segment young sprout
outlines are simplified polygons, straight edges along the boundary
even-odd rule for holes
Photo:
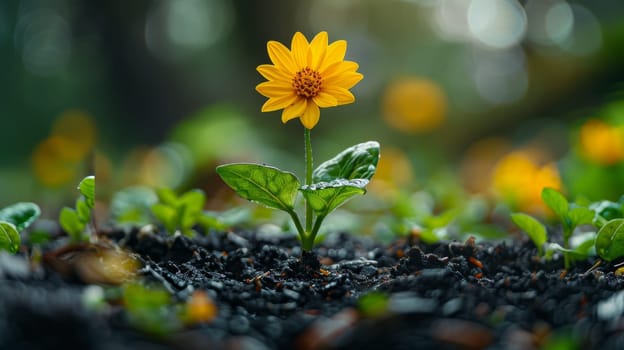
[[[570,246],[570,239],[576,227],[580,225],[588,224],[592,224],[594,217],[594,211],[587,208],[570,203],[567,200],[561,193],[551,188],[544,188],[541,195],[543,201],[557,216],[561,220],[563,233],[563,247],[555,243],[548,244],[549,248],[562,252],[564,257],[564,265],[567,270],[569,268],[571,259],[576,258],[587,257],[589,248],[593,245],[593,235],[589,236],[573,250]],[[538,249],[538,253],[542,256],[545,254],[543,247],[547,242],[547,235],[546,228],[536,219],[528,215],[521,213],[515,213],[511,216],[513,222],[524,231],[527,233]]]
[[[82,196],[76,200],[75,209],[64,207],[61,211],[59,217],[59,222],[64,231],[70,236],[72,241],[76,243],[89,240],[89,233],[87,229],[91,225],[90,231],[95,231],[95,227],[92,216],[92,212],[95,204],[95,176],[87,176],[79,183],[78,188]]]
[[[205,202],[205,196],[204,192],[198,189],[191,190],[178,197],[173,190],[165,188],[157,190],[158,203],[152,204],[151,209],[152,213],[158,220],[162,222],[168,233],[172,235],[176,233],[180,233],[190,237],[195,235],[193,228],[201,219]]]
[[[347,44],[343,39],[329,44],[327,32],[318,33],[309,43],[303,34],[297,32],[293,37],[290,50],[279,42],[269,41],[267,45],[268,53],[273,65],[259,65],[257,71],[268,80],[258,85],[256,91],[269,98],[262,107],[263,112],[282,110],[282,123],[298,117],[304,128],[305,179],[303,186],[293,173],[265,165],[245,163],[220,165],[216,170],[224,182],[244,198],[262,205],[287,212],[295,225],[304,251],[312,249],[322,223],[326,216],[356,194],[364,194],[366,186],[374,174],[379,157],[379,143],[372,141],[359,144],[345,150],[332,159],[323,163],[313,171],[313,159],[311,139],[311,129],[315,127],[320,118],[320,108],[331,107],[354,102],[355,98],[349,90],[362,79],[363,75],[357,72],[358,63],[344,60]],[[301,220],[294,207],[299,191],[305,200],[305,221]]]

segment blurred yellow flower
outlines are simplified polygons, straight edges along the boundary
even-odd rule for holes
[[[39,143],[32,152],[32,164],[35,175],[42,184],[49,187],[57,187],[76,180],[87,156],[93,151],[96,139],[96,127],[92,117],[85,112],[78,110],[67,110],[56,120],[52,128],[51,135]]]
[[[318,123],[320,116],[320,107],[331,107],[354,102],[355,98],[349,90],[362,79],[363,75],[357,72],[358,64],[351,61],[344,61],[347,45],[346,40],[338,40],[328,46],[328,35],[325,31],[318,33],[310,43],[302,33],[298,32],[293,35],[290,50],[282,44],[276,41],[269,41],[267,45],[268,53],[273,65],[265,64],[257,67],[258,72],[269,81],[257,85],[256,90],[262,95],[269,98],[262,107],[262,112],[269,112],[282,109],[282,123],[299,117],[301,122],[307,129],[311,129]]]
[[[549,212],[541,199],[542,188],[549,187],[562,191],[562,185],[558,170],[555,164],[551,162],[541,166],[536,160],[536,156],[527,151],[516,151],[510,153],[502,158],[496,165],[493,171],[493,191],[511,205],[514,210],[519,210],[535,214],[543,215]]]
[[[589,160],[602,165],[613,165],[624,160],[624,127],[618,127],[612,126],[598,119],[590,119],[580,128],[579,142],[580,152],[582,156]]]
[[[383,99],[383,115],[387,123],[391,126],[401,131],[409,133],[419,133],[431,131],[443,123],[446,116],[447,101],[444,92],[432,81],[414,77],[407,77],[393,83],[386,89]]]

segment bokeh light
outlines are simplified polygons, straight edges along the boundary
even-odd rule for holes
[[[405,77],[390,84],[384,93],[383,100],[383,115],[387,123],[394,128],[407,133],[419,133],[431,131],[441,125],[446,117],[447,103],[446,96],[439,86],[430,80],[414,77]]]
[[[508,48],[518,44],[523,38],[526,31],[527,23],[526,15],[522,6],[515,0],[472,0],[468,9],[468,25],[471,33],[477,41],[491,48],[500,49]]]
[[[49,187],[59,187],[75,180],[80,176],[84,176],[86,171],[85,162],[88,156],[94,149],[96,137],[96,131],[93,118],[85,112],[77,110],[67,110],[55,122],[52,128],[50,136],[39,143],[33,151],[31,160],[34,173],[42,185]]]
[[[544,162],[544,158],[549,157],[538,150],[517,150],[509,153],[500,159],[496,164],[493,170],[492,177],[492,189],[495,195],[504,201],[514,210],[518,210],[533,214],[544,215],[549,213],[541,198],[541,193],[544,188],[549,187],[561,191],[563,190],[562,182],[555,162]]]
[[[59,73],[68,63],[71,54],[72,44],[71,32],[67,21],[57,12],[48,8],[38,8],[26,11],[20,15],[15,32],[15,47],[20,51],[24,66],[30,73],[44,76]]]
[[[149,12],[145,26],[145,39],[147,46],[153,54],[161,58],[174,60],[208,48],[228,34],[234,23],[230,2],[219,0],[208,1],[194,0],[164,0],[155,2]]]
[[[624,161],[624,125],[614,126],[608,124],[598,119],[590,119],[582,125],[579,134],[579,150],[583,158],[598,164],[607,166],[616,164]]]

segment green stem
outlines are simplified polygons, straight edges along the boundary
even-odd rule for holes
[[[313,242],[318,232],[325,217],[325,215],[319,215],[316,219],[314,225],[314,226],[310,234],[310,237],[311,235]]]
[[[320,228],[321,224],[325,217],[325,215],[319,215],[316,219],[313,226],[312,230],[307,233],[305,237],[302,237],[302,249],[305,251],[311,251],[314,245],[315,239],[317,235]]]
[[[311,140],[310,133],[310,129],[304,127],[305,149],[305,153],[306,171],[305,169],[306,180],[305,185],[312,185],[312,175],[313,161]],[[313,217],[313,210],[309,203],[306,201],[305,205],[306,209],[306,228],[305,232],[309,235],[312,231]]]
[[[288,213],[291,217],[295,225],[302,242],[305,240],[306,234],[305,230],[304,230],[302,225],[298,216],[294,210],[289,210]]]

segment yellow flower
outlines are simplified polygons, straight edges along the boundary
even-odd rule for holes
[[[612,126],[598,119],[590,119],[581,127],[579,141],[581,153],[584,157],[596,163],[607,166],[616,164],[624,160],[624,127],[620,127]]]
[[[549,187],[562,191],[562,184],[560,176],[555,163],[551,162],[542,165],[537,161],[538,155],[526,150],[518,150],[510,153],[500,159],[493,170],[492,179],[492,184],[494,192],[509,204],[515,210],[520,210],[534,214],[543,215],[550,212],[541,200],[541,193],[544,187]]]
[[[310,43],[301,32],[296,32],[293,37],[290,50],[281,43],[274,41],[268,41],[267,46],[268,53],[273,65],[265,64],[257,67],[258,72],[269,81],[257,85],[256,90],[262,95],[269,98],[262,107],[262,112],[269,112],[282,109],[282,123],[299,117],[301,122],[307,129],[311,129],[319,122],[320,112],[319,107],[331,107],[354,102],[355,98],[349,90],[362,79],[363,75],[357,72],[358,64],[351,61],[344,61],[347,45],[346,40],[339,40],[328,45],[328,32],[319,32]]]

